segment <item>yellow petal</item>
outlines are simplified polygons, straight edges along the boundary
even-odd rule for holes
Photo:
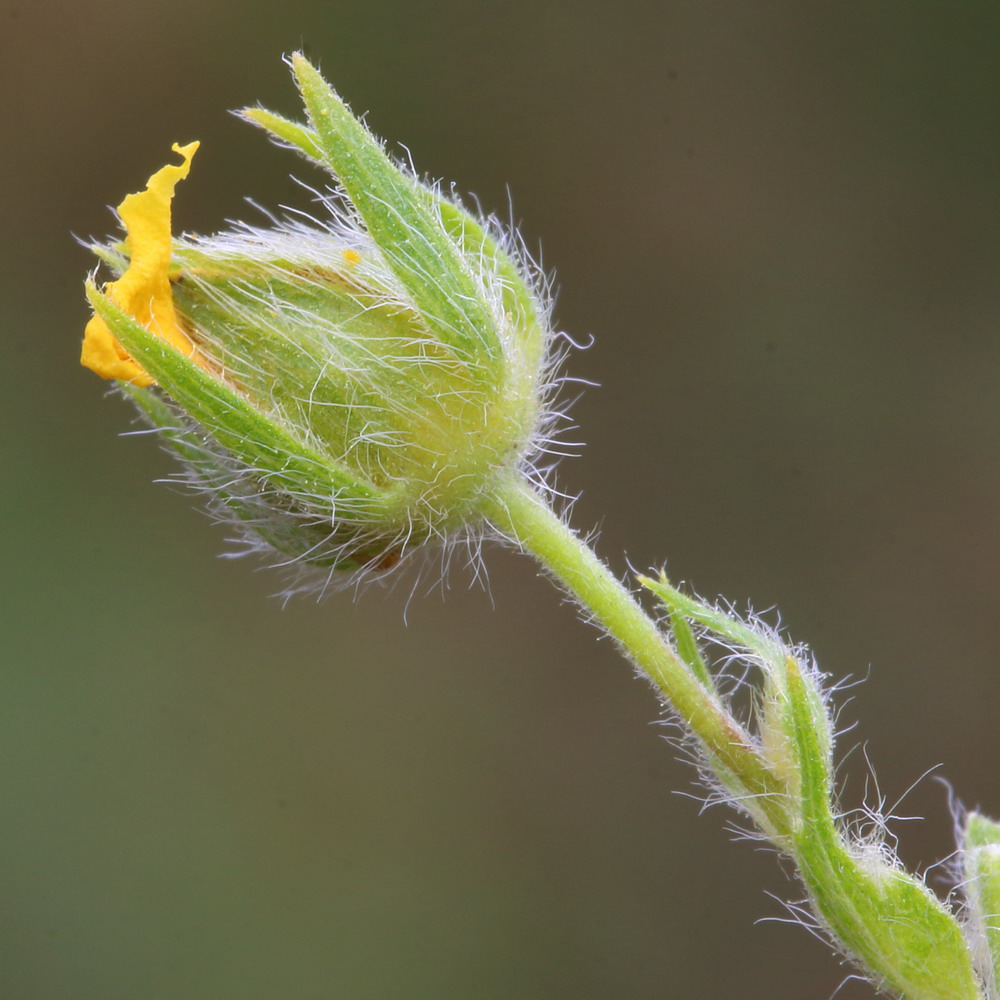
[[[150,177],[145,191],[128,195],[117,208],[126,230],[126,246],[129,258],[128,268],[118,280],[107,284],[106,291],[113,302],[153,333],[206,368],[208,363],[199,356],[193,343],[178,323],[168,273],[171,257],[171,202],[176,184],[188,175],[191,160],[199,145],[193,142],[184,146],[173,145],[172,149],[184,159],[182,164],[165,166]],[[100,317],[94,316],[87,325],[80,362],[103,377],[122,379],[144,387],[155,381],[123,348]]]

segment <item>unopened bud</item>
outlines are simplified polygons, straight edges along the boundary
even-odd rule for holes
[[[294,562],[334,569],[386,569],[417,543],[463,533],[480,520],[481,503],[497,476],[526,465],[540,448],[550,370],[547,306],[543,282],[512,239],[396,165],[309,63],[297,55],[291,63],[310,118],[306,126],[254,108],[242,115],[329,171],[339,188],[322,200],[323,219],[280,223],[269,229],[243,227],[212,237],[171,238],[170,205],[176,183],[187,174],[197,143],[175,148],[184,161],[152,175],[146,191],[127,197],[118,210],[126,229],[125,247],[95,248],[119,275],[102,291],[89,286],[94,313],[85,338],[83,363],[105,377],[118,379],[183,460],[193,483],[207,491],[215,509],[243,527],[245,536]]]

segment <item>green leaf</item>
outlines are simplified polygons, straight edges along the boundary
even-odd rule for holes
[[[795,858],[821,918],[853,957],[861,961],[878,986],[890,989],[911,1000],[983,1000],[960,924],[924,884],[871,851],[847,843],[833,816],[829,753],[815,724],[815,689],[792,657],[787,658],[786,718],[801,775],[801,826],[792,834]]]

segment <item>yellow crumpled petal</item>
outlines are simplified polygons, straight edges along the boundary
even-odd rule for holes
[[[108,284],[105,290],[113,302],[153,333],[206,368],[208,364],[199,357],[194,344],[178,323],[168,276],[172,248],[171,225],[171,202],[176,184],[188,175],[191,161],[200,144],[196,141],[183,146],[175,143],[171,148],[183,158],[183,164],[165,166],[150,177],[144,191],[128,195],[117,208],[126,230],[126,246],[129,258],[128,268],[120,278]],[[103,377],[121,379],[142,387],[153,384],[154,380],[143,367],[131,358],[101,318],[95,315],[87,324],[81,355],[81,363]]]

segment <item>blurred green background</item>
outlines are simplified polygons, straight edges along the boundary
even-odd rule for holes
[[[620,571],[667,562],[673,577],[759,608],[774,606],[833,676],[869,676],[843,714],[847,806],[880,793],[890,804],[936,763],[965,802],[999,815],[1000,602],[1000,5],[989,2],[799,3],[677,0],[446,2],[6,0],[0,4],[3,339],[3,667],[0,706],[0,995],[16,1000],[364,1000],[828,997],[847,971],[802,929],[768,921],[796,891],[771,856],[730,840],[721,809],[699,816],[688,766],[673,759],[649,692],[521,557],[491,551],[488,595],[456,570],[447,589],[407,601],[409,586],[280,607],[274,575],[218,558],[224,536],[182,496],[151,482],[172,467],[150,438],[119,438],[132,414],[75,360],[86,316],[81,280],[93,261],[72,239],[114,232],[112,206],[167,160],[170,142],[202,139],[202,152],[175,205],[177,227],[205,232],[253,212],[241,200],[306,205],[290,175],[318,178],[225,111],[255,100],[289,114],[298,109],[281,55],[302,45],[377,132],[409,147],[418,166],[506,213],[508,185],[526,236],[559,276],[558,323],[594,347],[571,358],[572,374],[602,383],[574,408],[587,449],[561,469],[562,486],[583,495],[573,515]],[[925,778],[900,806],[903,857],[925,867],[952,850],[946,789]],[[872,997],[866,986],[847,984],[840,999]]]

